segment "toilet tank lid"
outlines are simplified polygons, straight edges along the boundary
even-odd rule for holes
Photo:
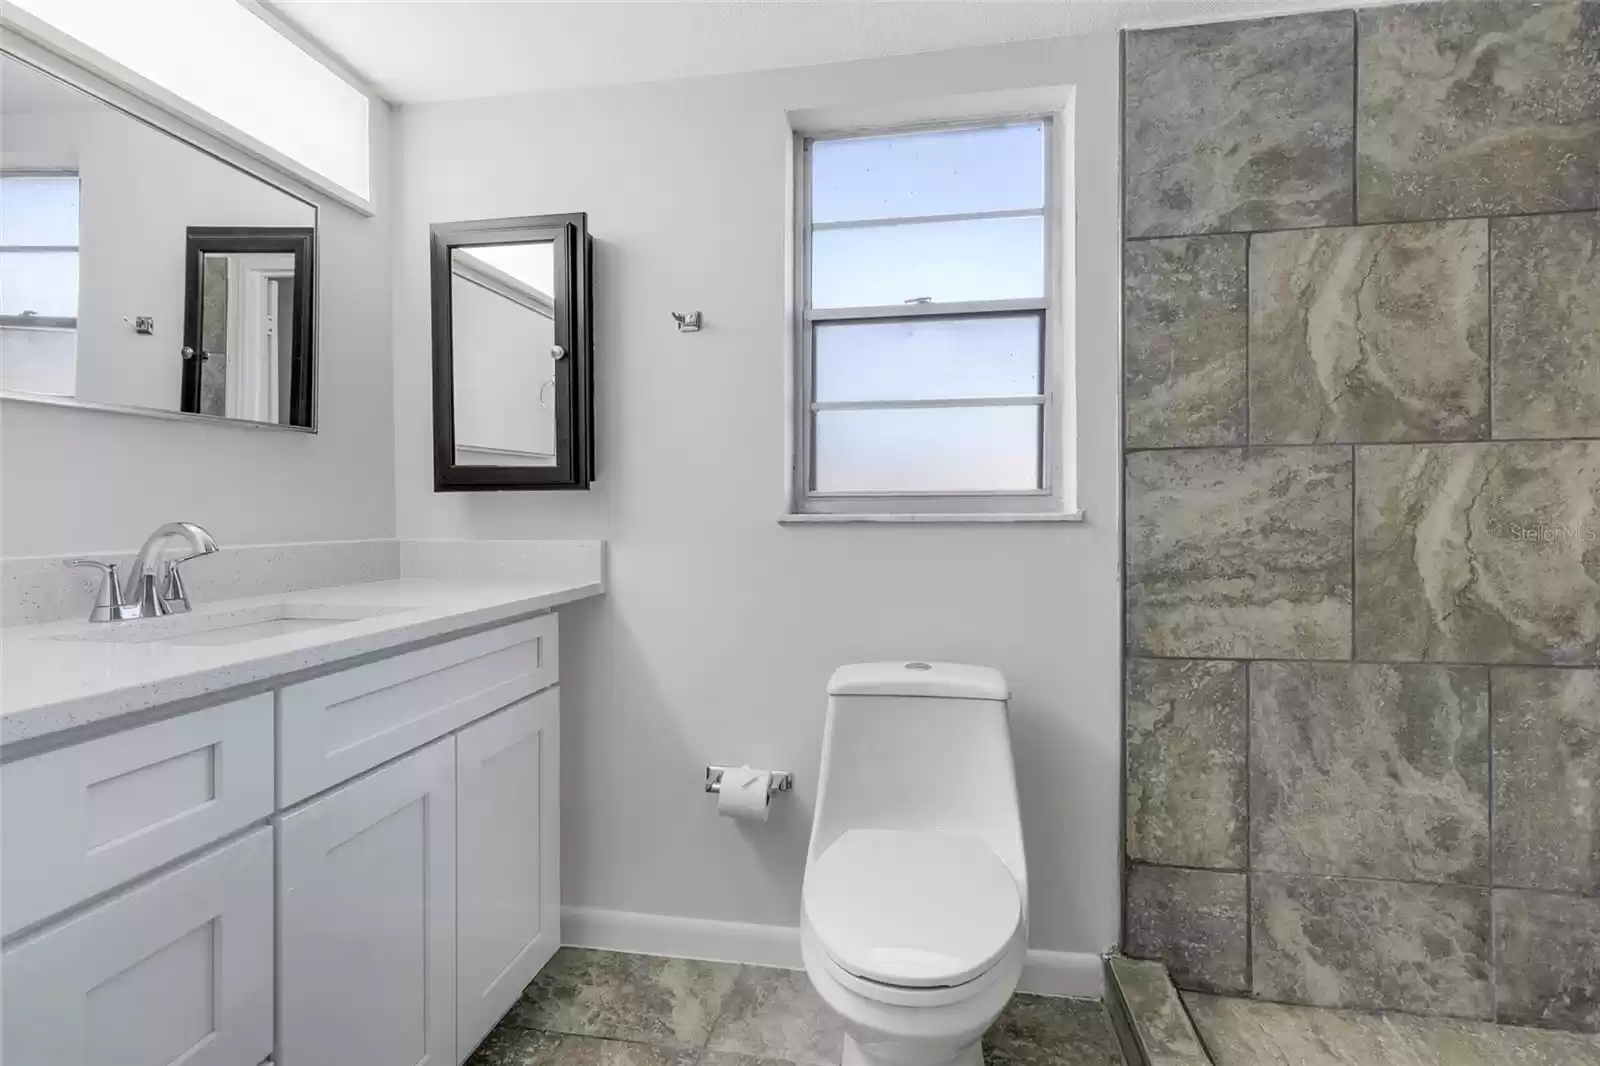
[[[839,667],[831,677],[827,689],[829,696],[846,695],[918,696],[1005,701],[1009,694],[1007,683],[999,671],[987,667],[941,662],[894,661],[854,664]]]

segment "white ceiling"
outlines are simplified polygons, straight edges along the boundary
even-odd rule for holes
[[[1265,15],[1286,11],[1349,6],[1352,0],[892,0],[438,0],[268,0],[275,9],[395,102],[413,103],[517,94],[558,88],[642,82],[800,66],[1082,33],[1100,30]]]

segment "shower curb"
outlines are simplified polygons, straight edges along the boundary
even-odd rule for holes
[[[1163,963],[1156,961],[1132,959],[1121,955],[1107,955],[1105,959],[1107,995],[1105,1001],[1113,1029],[1129,1066],[1214,1066]],[[1164,1030],[1157,1036],[1157,1026]]]

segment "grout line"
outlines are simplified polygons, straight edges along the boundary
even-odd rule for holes
[[[1251,334],[1253,330],[1253,309],[1254,305],[1251,283],[1252,236],[1247,234],[1244,239],[1245,335],[1244,349],[1246,401],[1245,408],[1244,445],[1249,446],[1252,441],[1253,401],[1253,391],[1251,355]]]
[[[1131,860],[1131,866],[1160,870],[1171,870],[1185,873],[1276,877],[1299,880],[1327,880],[1379,884],[1391,884],[1458,889],[1483,893],[1514,892],[1570,899],[1587,900],[1600,899],[1600,894],[1592,894],[1577,890],[1543,888],[1511,884],[1492,884],[1481,882],[1424,880],[1341,873],[1286,871],[1245,867],[1209,867]]]
[[[1244,918],[1245,960],[1245,984],[1247,989],[1254,991],[1254,880],[1252,874],[1254,859],[1253,779],[1255,719],[1250,663],[1242,663],[1244,681],[1246,739],[1245,748],[1245,912]]]
[[[1350,634],[1350,654],[1353,660],[1358,650],[1358,590],[1357,573],[1358,553],[1357,549],[1359,528],[1357,523],[1359,460],[1360,447],[1352,446],[1350,453],[1350,534],[1349,542]]]
[[[1359,149],[1361,64],[1360,59],[1360,19],[1357,11],[1350,10],[1352,33],[1351,140],[1351,218],[1353,224],[1360,224],[1359,183],[1360,157]]]
[[[1486,676],[1488,790],[1487,795],[1487,861],[1488,879],[1491,886],[1495,886],[1496,880],[1495,862],[1496,844],[1495,836],[1496,806],[1496,768],[1494,744],[1494,722],[1495,714],[1493,681],[1494,671],[1488,670]],[[1498,1019],[1500,1003],[1498,935],[1496,909],[1492,893],[1489,903],[1488,979],[1490,990],[1491,1017]]]
[[[1589,671],[1600,670],[1600,662],[1568,664],[1562,663],[1498,662],[1443,660],[1388,660],[1369,658],[1296,658],[1263,656],[1195,655],[1160,655],[1133,651],[1128,658],[1158,661],[1189,662],[1212,662],[1279,663],[1291,665],[1369,665],[1401,668],[1408,667],[1440,667],[1463,668],[1470,667],[1497,670],[1519,669],[1528,670],[1566,670]]]
[[[1195,237],[1232,236],[1314,230],[1426,224],[1509,218],[1540,218],[1554,216],[1595,214],[1595,207],[1582,207],[1557,210],[1465,215],[1450,215],[1420,218],[1403,218],[1357,223],[1353,225],[1318,223],[1296,226],[1254,229],[1226,230],[1210,230],[1129,236],[1124,237],[1129,242],[1141,243],[1149,241],[1182,239]]]
[[[1234,450],[1315,449],[1341,448],[1458,447],[1504,444],[1535,444],[1555,446],[1572,443],[1600,442],[1600,435],[1587,436],[1480,438],[1449,440],[1429,439],[1374,441],[1284,442],[1253,442],[1249,444],[1168,445],[1154,446],[1126,446],[1127,453],[1158,452],[1192,452]]]

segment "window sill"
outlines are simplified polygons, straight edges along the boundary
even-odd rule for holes
[[[1086,521],[1085,513],[1080,510],[1066,512],[1008,513],[983,512],[965,513],[794,513],[782,515],[778,523],[785,525],[860,523],[881,524],[982,524],[1061,523],[1081,523]]]

